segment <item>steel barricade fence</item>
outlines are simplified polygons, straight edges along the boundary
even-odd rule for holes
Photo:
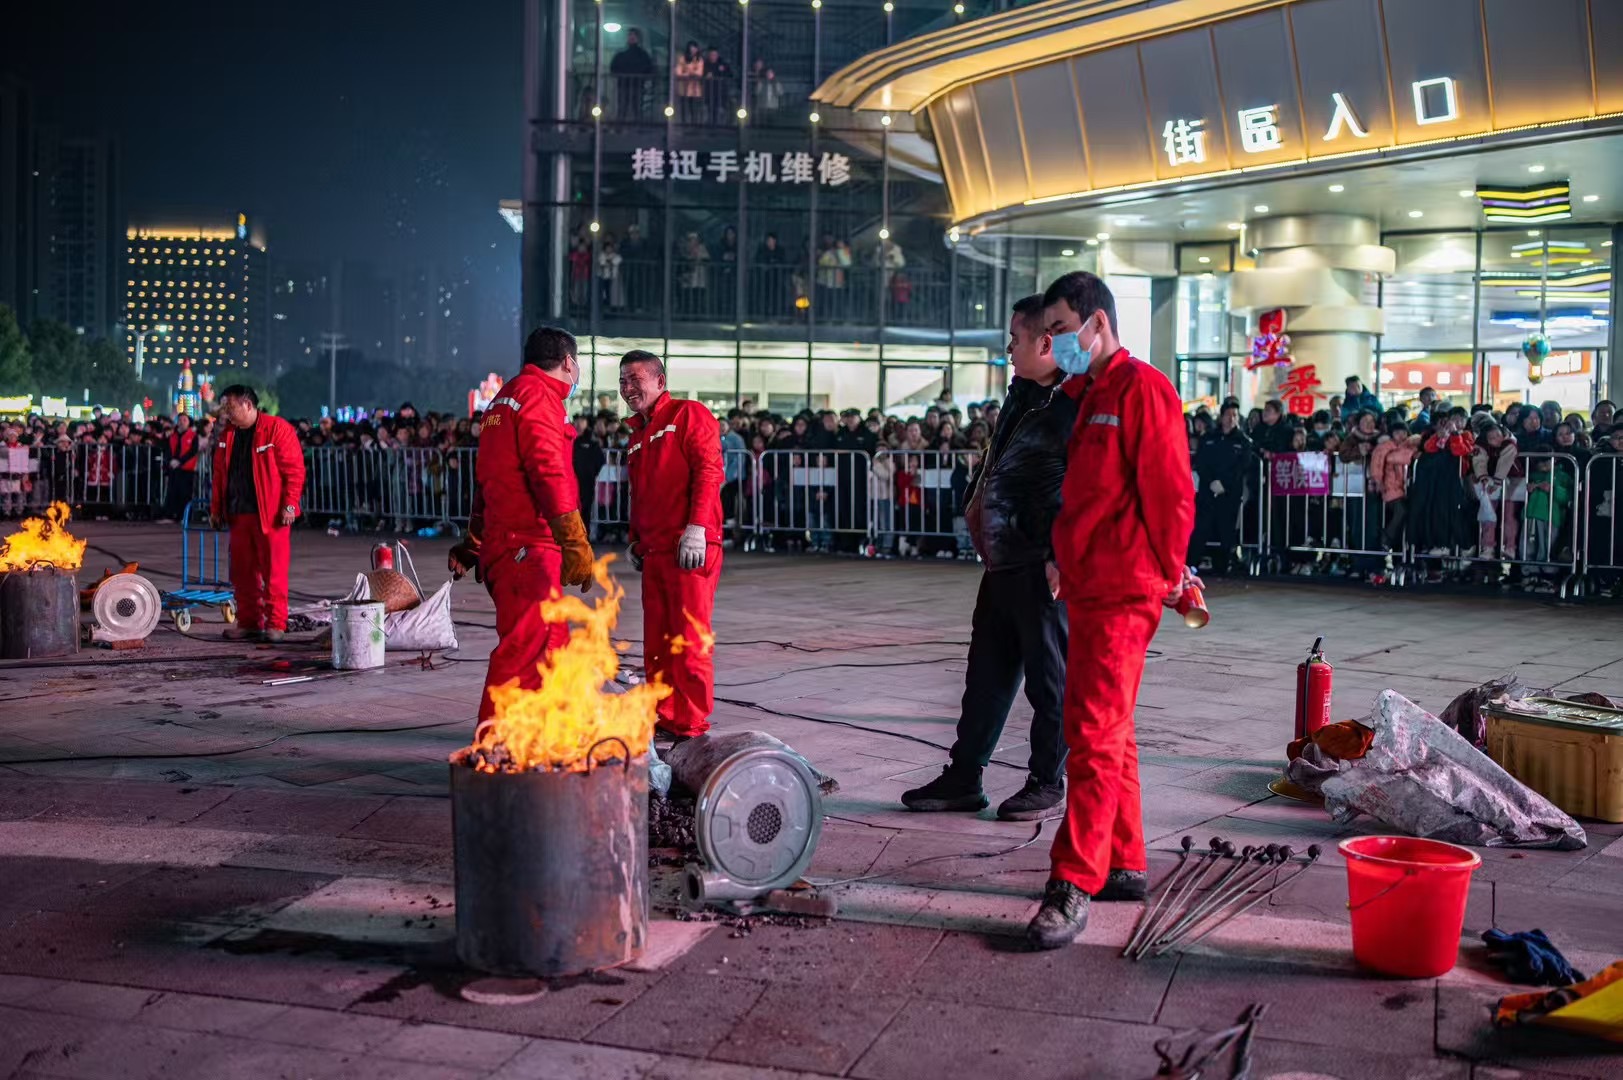
[[[353,451],[345,447],[325,446],[307,447],[303,452],[306,474],[301,510],[305,517],[320,525],[323,518],[329,526],[342,519],[343,523],[353,527],[353,517],[358,501],[350,483]]]
[[[1479,478],[1453,454],[1420,455],[1409,468],[1410,543],[1407,557],[1417,580],[1438,580],[1446,570],[1459,570],[1475,564],[1488,579],[1504,568],[1561,574],[1558,589],[1565,596],[1579,578],[1582,555],[1583,470],[1573,454],[1550,451],[1519,452],[1508,475],[1498,477],[1493,470]],[[1435,469],[1441,474],[1420,482],[1421,468]],[[1469,470],[1459,475],[1457,492],[1451,478],[1462,468]]]
[[[1594,455],[1585,466],[1583,484],[1583,570],[1589,585],[1598,590],[1615,592],[1623,582],[1623,529],[1619,529],[1620,504],[1618,482],[1623,471],[1623,455],[1608,453]]]
[[[773,450],[762,453],[756,467],[762,470],[757,487],[756,508],[757,532],[768,534],[787,534],[791,543],[804,537],[814,549],[832,549],[837,535],[843,545],[868,537],[870,525],[868,481],[872,460],[864,450]]]
[[[1329,559],[1338,570],[1374,576],[1385,572],[1389,557],[1395,566],[1402,565],[1406,548],[1403,512],[1398,504],[1384,499],[1366,461],[1346,462],[1324,451],[1276,453],[1263,461],[1265,561],[1268,569],[1275,572],[1310,573],[1316,565]]]
[[[1266,479],[1265,463],[1259,460],[1256,468],[1247,469],[1239,492],[1224,489],[1221,495],[1211,490],[1212,481],[1196,475],[1195,515],[1188,560],[1196,565],[1209,557],[1214,573],[1225,574],[1236,551],[1240,554],[1242,567],[1252,575],[1260,573],[1266,532],[1262,523],[1262,505],[1259,494]]]
[[[885,537],[895,535],[899,553],[908,554],[915,548],[922,554],[957,554],[972,550],[964,520],[964,501],[971,474],[980,462],[980,450],[914,451],[904,450],[883,450],[874,455],[876,473],[890,472],[892,482],[871,484],[877,535],[883,550]],[[884,498],[887,487],[891,496],[888,506]],[[889,462],[884,468],[877,464],[882,460]]]
[[[721,490],[722,526],[724,538],[732,540],[735,548],[742,548],[746,532],[753,533],[757,519],[755,496],[759,465],[755,455],[750,450],[722,449],[723,481]]]
[[[604,464],[599,469],[593,485],[593,500],[589,521],[594,539],[608,531],[622,531],[629,527],[629,483],[625,463],[625,451],[621,449],[604,449]]]
[[[444,464],[443,478],[444,490],[444,520],[456,527],[466,526],[471,517],[476,480],[477,450],[473,447],[456,447],[442,453]],[[582,507],[583,516],[588,508]]]

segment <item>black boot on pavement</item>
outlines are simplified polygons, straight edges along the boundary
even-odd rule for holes
[[[997,809],[997,818],[1007,821],[1027,821],[1059,816],[1063,811],[1065,788],[1063,783],[1045,783],[1029,775],[1022,789],[1002,802]]]
[[[1082,933],[1087,924],[1090,896],[1068,881],[1051,878],[1046,885],[1041,907],[1026,930],[1026,940],[1033,949],[1050,950],[1070,944]]]
[[[949,763],[939,777],[921,787],[905,791],[900,800],[908,809],[921,812],[977,812],[990,804],[981,786],[982,770],[978,767],[965,767]]]
[[[1124,901],[1141,901],[1146,898],[1148,890],[1148,871],[1140,871],[1113,869],[1108,872],[1106,883],[1093,898],[1101,902]]]

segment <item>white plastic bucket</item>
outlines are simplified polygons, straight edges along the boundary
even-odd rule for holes
[[[372,601],[343,601],[332,606],[332,660],[334,668],[344,670],[377,668],[385,663],[384,603]]]

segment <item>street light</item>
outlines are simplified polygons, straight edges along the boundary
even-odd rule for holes
[[[167,334],[171,328],[166,324],[156,324],[148,329],[135,329],[136,346],[134,363],[136,380],[142,379],[144,368],[144,341],[149,333]]]

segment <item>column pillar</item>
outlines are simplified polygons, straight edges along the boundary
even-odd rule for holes
[[[1245,247],[1256,252],[1254,269],[1235,272],[1231,287],[1231,304],[1236,313],[1244,313],[1254,328],[1258,313],[1285,308],[1292,355],[1299,364],[1314,364],[1323,398],[1342,393],[1345,378],[1356,374],[1367,387],[1374,388],[1374,343],[1385,327],[1384,311],[1365,299],[1365,278],[1369,273],[1387,277],[1395,271],[1395,252],[1379,244],[1380,230],[1376,220],[1342,213],[1273,216],[1249,223]],[[1272,374],[1263,379],[1271,387]]]

